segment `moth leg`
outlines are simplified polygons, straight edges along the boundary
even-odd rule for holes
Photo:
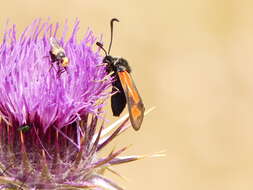
[[[110,73],[103,78],[104,79],[98,80],[93,80],[93,82],[103,82],[109,80],[114,73],[112,72]]]
[[[105,66],[108,64],[106,63],[103,63],[96,65],[96,67]]]

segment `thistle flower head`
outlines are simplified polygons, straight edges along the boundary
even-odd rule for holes
[[[67,24],[65,24],[62,35],[58,32],[59,24],[53,24],[36,20],[17,38],[15,25],[6,29],[0,48],[0,164],[0,188],[13,189],[13,188],[26,189],[122,189],[102,175],[103,171],[113,165],[136,160],[138,157],[118,157],[126,148],[111,152],[107,157],[100,158],[97,153],[115,137],[126,129],[126,119],[112,134],[107,136],[107,132],[115,128],[104,128],[103,124],[98,126],[98,119],[104,120],[102,114],[105,99],[110,96],[111,79],[104,80],[107,74],[105,66],[101,64],[102,59],[97,48],[94,43],[98,40],[89,29],[80,42],[76,38],[79,25],[78,20],[75,24],[70,38],[66,40]],[[68,67],[63,67],[59,61],[53,60],[50,53],[52,46],[49,40],[52,36],[56,39],[69,61]]]

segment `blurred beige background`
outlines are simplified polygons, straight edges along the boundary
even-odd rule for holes
[[[131,0],[127,1],[111,0],[102,1],[72,0],[14,0],[1,2],[0,10],[1,16],[0,21],[2,33],[4,23],[7,19],[16,24],[20,31],[37,17],[46,18],[50,16],[53,21],[59,21],[63,23],[66,18],[73,22],[77,16],[81,21],[80,34],[85,32],[89,25],[97,35],[104,33],[104,39],[108,44],[109,38],[109,20],[113,17],[119,18],[121,22],[115,26],[115,36],[112,51],[112,55],[121,55],[128,59],[133,69],[133,76],[147,108],[156,106],[156,110],[146,117],[140,132],[136,133],[131,129],[114,143],[119,147],[125,144],[134,144],[127,153],[144,154],[152,153],[166,149],[167,157],[152,159],[147,159],[118,167],[118,171],[130,180],[125,181],[115,177],[117,181],[128,189],[134,190],[141,189],[152,190],[156,189],[173,190],[253,190],[253,184],[253,125],[253,74],[253,1],[248,0],[177,0],[159,1]]]

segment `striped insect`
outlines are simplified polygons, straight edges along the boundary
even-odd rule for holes
[[[59,75],[63,73],[69,65],[69,60],[67,56],[66,55],[65,50],[61,46],[57,40],[53,37],[51,37],[49,41],[50,41],[51,49],[49,52],[50,54],[52,64],[56,62],[59,68],[58,72],[57,72]],[[53,65],[52,66],[53,68]]]

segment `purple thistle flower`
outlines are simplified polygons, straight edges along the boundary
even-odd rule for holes
[[[119,126],[114,125],[104,129],[103,124],[98,126],[98,119],[103,120],[103,108],[105,100],[110,96],[111,79],[104,80],[107,75],[105,66],[101,65],[102,58],[97,47],[93,44],[98,40],[89,29],[80,43],[76,38],[79,25],[78,20],[75,24],[73,31],[69,39],[65,41],[67,29],[67,22],[61,36],[58,31],[59,23],[54,25],[40,20],[35,20],[18,38],[16,32],[15,25],[6,29],[0,49],[0,169],[0,189],[13,189],[121,189],[118,185],[103,176],[104,171],[114,165],[133,161],[141,158],[137,156],[119,157],[126,147],[110,153],[107,157],[99,158],[98,152],[117,136],[129,127],[126,117]],[[65,51],[66,55],[70,61],[66,71],[58,75],[61,65],[52,62],[49,52],[52,48],[49,41],[50,37],[54,37]],[[110,136],[108,132],[113,132]]]

